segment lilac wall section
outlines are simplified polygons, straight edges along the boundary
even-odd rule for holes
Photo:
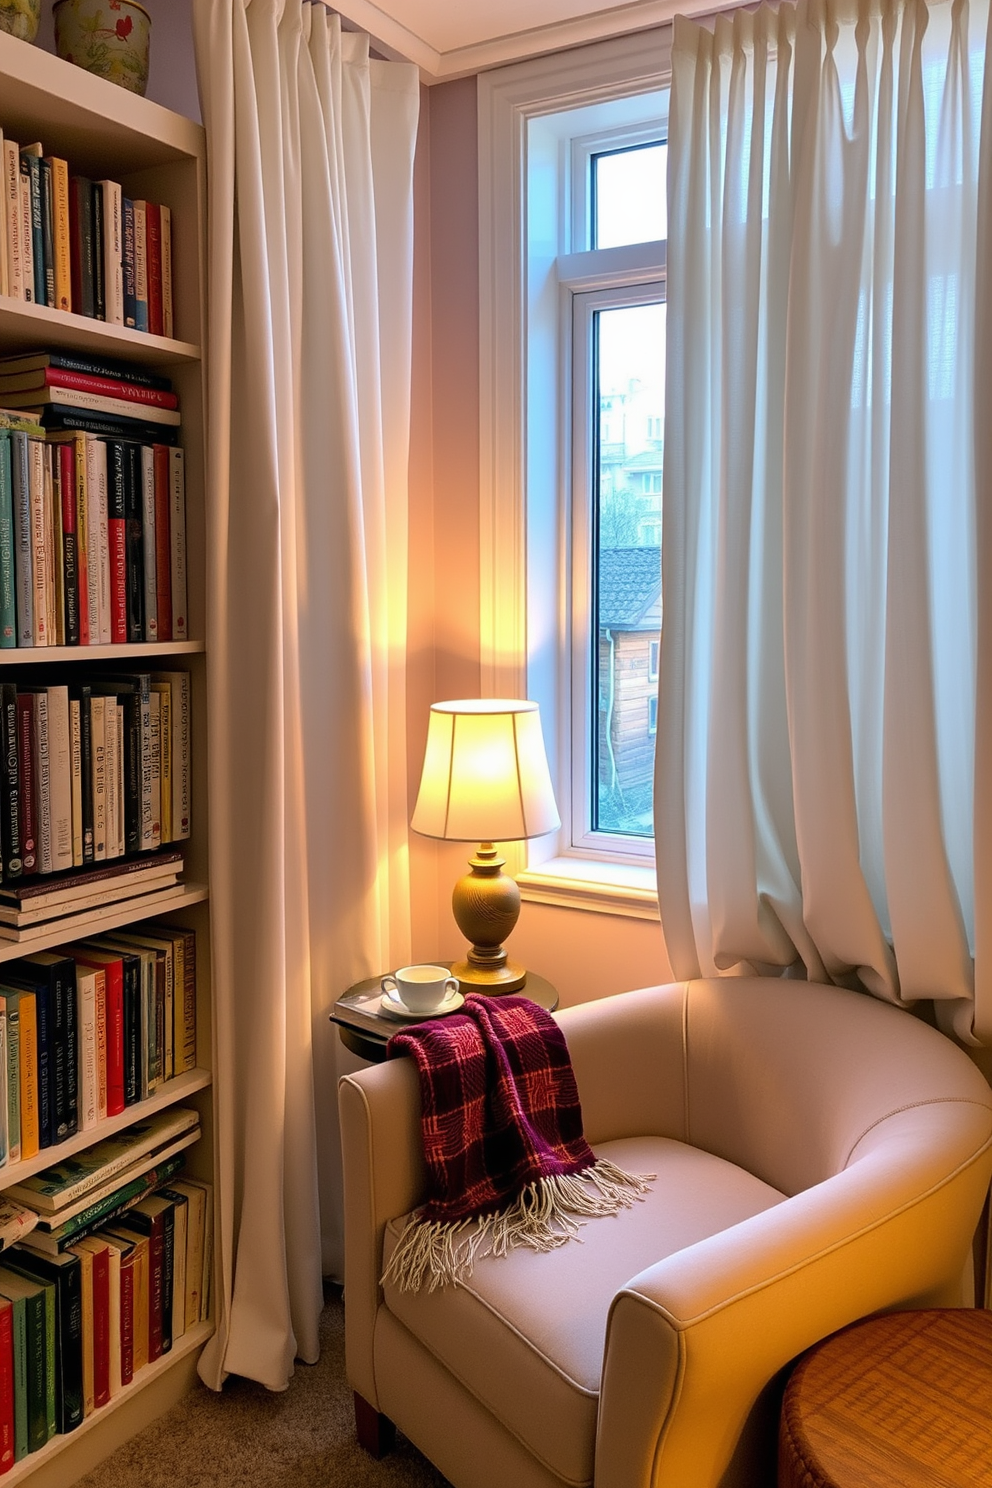
[[[480,672],[478,583],[479,571],[479,340],[477,87],[475,77],[431,87],[424,101],[416,181],[417,261],[415,268],[414,439],[411,460],[411,537],[409,723],[412,803],[418,782],[429,704],[441,698],[478,695]],[[566,1005],[665,980],[671,976],[659,925],[653,922],[525,903],[512,948],[522,961],[555,982]],[[459,844],[436,845],[414,838],[410,846],[414,901],[414,956],[420,960],[462,954],[463,946],[449,910],[451,887],[465,870],[466,848]]]
[[[152,18],[149,83],[146,96],[166,107],[200,122],[201,118],[197,90],[192,35],[192,0],[140,0]],[[37,44],[54,53],[54,30],[51,4],[45,3]]]

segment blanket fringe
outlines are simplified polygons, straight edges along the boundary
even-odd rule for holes
[[[501,1257],[522,1244],[538,1252],[548,1252],[576,1237],[585,1219],[616,1214],[644,1197],[656,1174],[632,1175],[603,1157],[579,1174],[545,1177],[529,1184],[506,1210],[477,1219],[456,1222],[426,1221],[413,1217],[407,1225],[382,1276],[382,1283],[392,1283],[401,1291],[419,1291],[426,1285],[428,1292],[470,1278],[477,1258],[490,1255]]]

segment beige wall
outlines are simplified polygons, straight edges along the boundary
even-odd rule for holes
[[[416,179],[416,221],[413,448],[411,454],[411,556],[408,720],[411,763],[411,801],[416,793],[430,703],[444,697],[477,696],[480,686],[478,581],[479,571],[479,375],[478,190],[476,82],[470,78],[424,90]],[[512,943],[515,956],[558,985],[564,1005],[668,979],[670,972],[658,923],[526,903]],[[418,960],[461,954],[462,942],[450,914],[450,887],[465,869],[466,849],[456,844],[440,846],[414,838],[410,849],[414,896],[414,955]]]

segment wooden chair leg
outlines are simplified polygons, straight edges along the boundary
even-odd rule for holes
[[[389,1418],[379,1412],[358,1393],[354,1392],[354,1405],[357,1437],[360,1445],[375,1459],[380,1459],[392,1451],[395,1445],[395,1426]]]

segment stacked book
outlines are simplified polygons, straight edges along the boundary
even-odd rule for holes
[[[112,361],[53,350],[0,360],[0,648],[90,645],[188,639],[184,452],[176,443],[180,421],[177,397],[166,378]]]
[[[97,181],[72,173],[66,159],[45,154],[41,142],[22,146],[0,134],[3,166],[3,197],[0,221],[0,294],[155,334],[174,337],[171,213],[167,206],[124,197],[120,184],[109,180]]]
[[[190,673],[183,671],[94,674],[64,682],[0,683],[0,880],[5,886],[32,875],[58,873],[148,852],[190,836]]]
[[[208,1318],[212,1244],[212,1192],[209,1184],[182,1177],[183,1150],[199,1136],[196,1111],[174,1110],[135,1127],[81,1155],[80,1160],[58,1165],[17,1187],[17,1195],[37,1226],[0,1257],[0,1474],[58,1434],[71,1431],[128,1385],[140,1369],[170,1351],[186,1332]]]
[[[165,1083],[196,1068],[196,950],[193,930],[146,922],[51,951],[29,953],[0,965],[0,1166],[29,1159],[47,1147],[53,1147],[154,1095]]]

